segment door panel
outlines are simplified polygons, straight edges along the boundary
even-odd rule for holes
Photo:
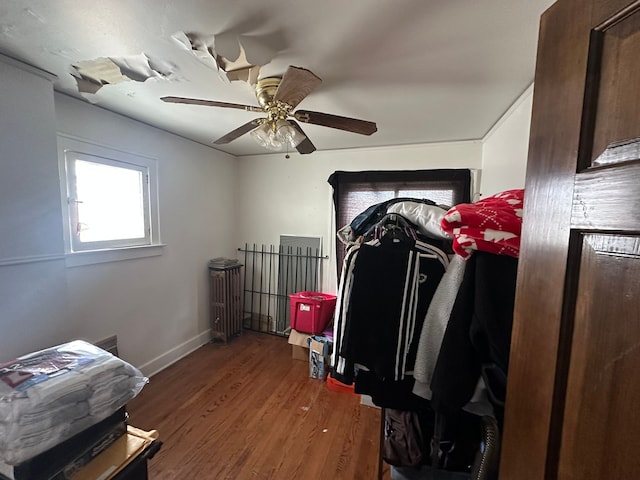
[[[597,169],[590,169],[575,176],[573,201],[571,217],[571,228],[576,229],[621,230],[633,231],[640,223],[640,210],[632,208],[640,195],[640,162],[634,161],[612,167]]]
[[[612,142],[640,138],[640,130],[639,113],[640,109],[640,63],[638,57],[640,50],[640,13],[634,8],[620,12],[611,18],[606,19],[604,24],[593,29],[591,53],[590,63],[594,71],[587,73],[599,79],[597,91],[593,92],[592,101],[597,107],[593,132],[593,148],[591,154],[592,161],[596,160]],[[603,164],[603,158],[596,164]]]
[[[583,238],[573,335],[572,339],[559,464],[560,478],[581,480],[589,478],[624,479],[637,478],[640,471],[640,457],[637,453],[640,425],[640,382],[636,381],[640,367],[640,237],[586,234]]]
[[[521,252],[516,295],[500,474],[501,480],[614,479],[640,478],[640,458],[635,451],[640,443],[640,382],[636,380],[640,371],[640,162],[640,51],[640,0],[559,0],[544,14],[541,23],[527,171]]]

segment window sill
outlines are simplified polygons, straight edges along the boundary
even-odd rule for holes
[[[157,256],[163,255],[163,248],[167,245],[161,244],[150,245],[101,250],[97,250],[68,253],[65,256],[65,261],[66,267],[75,267],[101,263],[113,262]]]

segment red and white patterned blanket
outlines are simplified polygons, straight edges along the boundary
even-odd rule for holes
[[[523,207],[524,189],[516,189],[502,192],[480,200],[474,203],[456,205],[447,212],[441,222],[441,226],[444,231],[453,235],[453,251],[464,258],[468,258],[476,250],[497,254],[507,255],[518,258],[519,254]]]

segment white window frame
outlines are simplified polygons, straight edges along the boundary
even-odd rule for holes
[[[120,150],[63,134],[58,134],[58,148],[62,204],[64,228],[65,252],[68,266],[74,266],[158,255],[162,254],[159,229],[157,174],[157,161],[153,158]],[[73,166],[76,159],[139,171],[143,174],[145,238],[141,238],[86,242],[80,242],[74,232],[77,227],[74,212],[76,205],[74,170]]]

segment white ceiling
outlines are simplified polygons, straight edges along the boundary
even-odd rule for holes
[[[261,114],[232,109],[163,103],[159,98],[166,95],[190,97],[253,105],[257,104],[251,85],[242,81],[229,82],[211,61],[204,61],[172,38],[181,32],[196,33],[201,38],[218,40],[211,45],[218,51],[238,39],[249,54],[268,64],[261,66],[260,76],[281,75],[289,65],[307,68],[323,79],[322,85],[303,100],[298,108],[375,121],[379,130],[370,137],[314,125],[301,125],[318,150],[413,144],[475,139],[481,139],[533,80],[539,17],[554,0],[262,0],[0,0],[0,52],[57,75],[55,89],[105,108],[208,145],[218,138]],[[143,57],[150,59],[150,64],[165,74],[142,81],[127,81],[102,87],[95,94],[79,93],[71,65],[99,58]],[[245,135],[227,145],[214,147],[234,155],[267,153]]]

